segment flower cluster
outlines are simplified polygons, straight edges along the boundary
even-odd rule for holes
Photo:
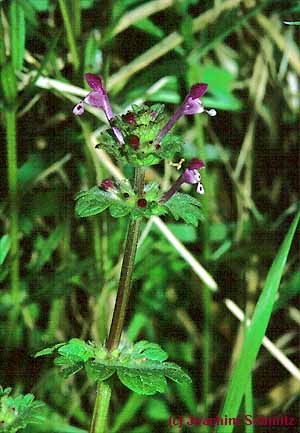
[[[201,100],[208,87],[206,83],[199,83],[192,86],[188,95],[168,121],[165,116],[163,105],[157,104],[150,106],[143,105],[141,106],[133,105],[130,111],[120,116],[114,116],[106,91],[103,86],[101,78],[93,74],[87,73],[84,78],[91,89],[87,96],[74,107],[73,111],[74,115],[83,115],[85,104],[102,109],[111,127],[101,134],[101,143],[97,145],[120,160],[136,167],[156,164],[165,158],[170,160],[176,157],[181,157],[183,143],[181,138],[169,132],[182,116],[204,113],[214,117],[216,113],[215,109],[206,110]],[[204,194],[204,188],[201,182],[201,176],[199,171],[205,167],[205,163],[199,159],[194,159],[187,164],[181,174],[168,191],[162,193],[157,184],[153,183],[145,186],[142,196],[137,197],[128,181],[116,182],[110,179],[104,179],[100,186],[100,190],[90,189],[92,190],[78,194],[78,215],[85,216],[97,213],[108,207],[113,217],[123,216],[129,213],[134,216],[142,216],[160,215],[171,211],[177,220],[178,216],[187,220],[184,209],[178,205],[178,197],[185,201],[186,209],[188,208],[200,219],[200,211],[194,207],[200,205],[191,198],[184,198],[185,194],[177,193],[184,183],[195,185],[197,193]],[[196,220],[191,217],[190,221],[194,224]]]
[[[102,109],[111,127],[101,135],[101,142],[98,146],[114,156],[119,160],[129,163],[134,166],[146,166],[156,164],[165,159],[172,159],[177,155],[181,155],[183,142],[180,137],[168,133],[177,121],[184,115],[191,115],[199,113],[206,113],[213,117],[216,113],[215,109],[206,110],[203,105],[200,98],[204,95],[207,90],[207,84],[202,83],[196,84],[192,87],[189,93],[170,119],[167,122],[164,113],[164,106],[159,104],[153,105],[149,107],[144,105],[141,106],[133,105],[132,110],[121,116],[114,116],[108,97],[102,83],[101,78],[93,74],[89,73],[85,75],[86,81],[92,91],[81,101],[77,104],[73,110],[74,115],[82,115],[84,112],[84,105],[87,104]]]

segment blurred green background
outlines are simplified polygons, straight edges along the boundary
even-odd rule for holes
[[[27,432],[78,433],[88,430],[95,394],[94,385],[82,375],[64,381],[49,359],[32,359],[32,354],[43,347],[75,337],[101,342],[105,339],[114,303],[127,219],[113,220],[108,214],[81,220],[74,216],[74,196],[79,190],[98,184],[103,178],[133,174],[130,167],[121,167],[107,155],[94,148],[100,133],[106,126],[102,112],[92,109],[81,118],[73,117],[72,108],[88,91],[82,78],[85,71],[103,76],[115,114],[125,112],[132,103],[156,101],[164,103],[170,115],[195,82],[207,82],[209,89],[203,100],[205,106],[217,109],[217,117],[187,116],[175,127],[185,140],[184,158],[201,157],[207,164],[203,178],[206,194],[201,200],[206,218],[198,228],[165,219],[168,228],[181,243],[178,248],[156,223],[146,226],[138,253],[133,287],[127,316],[125,338],[133,341],[144,338],[160,344],[193,378],[193,385],[185,388],[170,383],[167,395],[147,398],[130,394],[120,383],[115,383],[110,414],[110,432],[146,433],[168,431],[167,420],[170,415],[216,416],[222,403],[227,381],[241,344],[239,323],[222,301],[227,297],[250,315],[262,288],[268,270],[296,210],[300,187],[299,168],[299,78],[300,72],[299,27],[283,23],[300,19],[299,1],[211,0],[124,0],[108,1],[86,0],[12,0],[1,2],[0,62],[1,66],[1,196],[0,279],[2,288],[0,302],[1,384],[13,387],[16,393],[32,392],[47,404],[45,424],[28,428]],[[299,365],[300,298],[299,237],[292,248],[267,335],[295,365]],[[266,350],[262,348],[253,376],[253,395],[256,413],[268,415],[299,412],[299,381]],[[157,179],[166,189],[179,173],[167,164],[149,169],[147,179]],[[184,246],[209,273],[200,278],[182,256]],[[197,432],[200,427],[190,427],[188,431]]]

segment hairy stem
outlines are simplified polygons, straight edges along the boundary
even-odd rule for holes
[[[10,229],[11,251],[10,249],[11,259],[10,277],[11,283],[11,299],[14,306],[11,311],[10,319],[11,325],[9,329],[13,330],[14,323],[18,317],[20,304],[20,292],[19,269],[19,245],[18,234],[19,230],[18,225],[18,202],[17,179],[17,153],[16,130],[16,113],[14,109],[6,110],[6,125],[7,147],[8,184],[10,207]],[[9,334],[9,339],[12,337],[11,332]]]
[[[130,291],[134,267],[134,263],[136,252],[140,228],[141,220],[140,218],[136,219],[131,218],[129,223],[127,235],[122,266],[119,283],[116,302],[109,334],[107,345],[108,350],[110,351],[118,347],[120,340],[124,322]],[[142,193],[144,184],[144,171],[140,168],[136,168],[135,173],[134,190],[138,195]]]
[[[90,433],[104,433],[108,430],[106,428],[107,422],[107,417],[111,394],[111,390],[110,386],[106,383],[102,382],[98,382],[97,386],[96,397],[92,420],[90,429]]]
[[[118,347],[120,340],[123,328],[130,291],[137,247],[141,222],[141,218],[135,219],[131,218],[129,222],[121,271],[116,301],[108,339],[107,346],[108,350],[111,351]],[[90,430],[90,433],[102,433],[105,431],[111,391],[110,386],[101,382],[97,386],[97,393]],[[141,168],[135,168],[134,189],[137,195],[141,195],[144,187],[144,170]]]

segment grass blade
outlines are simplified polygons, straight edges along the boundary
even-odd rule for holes
[[[10,11],[10,15],[11,49],[12,62],[16,70],[21,70],[22,68],[25,49],[25,21],[24,12],[22,7],[17,0],[13,0],[11,3],[9,13]]]
[[[251,415],[254,413],[253,402],[252,381],[252,378],[250,374],[250,376],[246,387],[245,394],[245,414],[249,414]],[[252,423],[250,424],[245,426],[245,433],[254,433],[254,427]]]
[[[279,285],[287,258],[291,245],[300,217],[300,210],[294,219],[288,232],[270,269],[261,295],[255,309],[252,321],[247,331],[240,357],[230,381],[226,398],[222,412],[220,417],[237,417],[241,402],[250,377],[252,367],[253,367],[270,319]],[[231,433],[234,427],[232,424],[227,426],[218,426],[217,433]]]
[[[71,21],[68,9],[65,0],[58,0],[58,2],[63,19],[67,36],[67,39],[69,47],[72,57],[72,62],[75,70],[78,71],[80,66],[80,61],[77,47],[75,35],[74,30],[72,27]]]

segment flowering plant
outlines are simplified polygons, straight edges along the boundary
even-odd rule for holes
[[[97,146],[108,152],[118,160],[136,167],[142,167],[157,164],[162,160],[181,157],[183,144],[181,137],[170,133],[171,128],[182,116],[200,113],[206,113],[211,116],[215,116],[215,110],[206,110],[200,99],[207,90],[207,84],[202,83],[194,85],[180,106],[167,122],[164,112],[164,106],[159,104],[148,106],[144,105],[140,106],[134,105],[131,110],[120,116],[114,116],[109,100],[100,78],[93,74],[85,74],[85,78],[92,91],[73,108],[74,115],[83,115],[85,103],[103,110],[110,126],[101,136],[101,141]],[[205,164],[202,160],[194,159],[187,164],[183,172],[167,192],[161,192],[157,183],[146,185],[137,193],[127,181],[117,183],[106,178],[97,189],[96,187],[78,194],[76,209],[78,215],[82,217],[98,214],[109,207],[112,217],[119,217],[131,214],[134,219],[141,216],[162,215],[170,212],[176,219],[181,218],[187,222],[196,225],[201,218],[200,202],[185,194],[177,193],[182,184],[197,184],[196,192],[203,195],[204,191],[199,170],[204,168]]]
[[[134,166],[134,177],[133,182],[127,179],[116,181],[104,178],[100,184],[76,195],[76,212],[79,217],[86,217],[98,214],[109,208],[111,216],[117,218],[125,216],[130,217],[116,301],[107,342],[101,346],[75,338],[66,343],[61,343],[38,352],[36,356],[56,354],[56,363],[63,367],[63,375],[68,376],[84,369],[89,377],[97,382],[97,390],[99,398],[96,399],[90,433],[102,433],[99,422],[104,426],[108,410],[111,390],[106,380],[116,373],[120,381],[127,387],[138,394],[149,395],[166,390],[166,377],[180,384],[191,382],[189,376],[178,365],[166,361],[168,356],[157,344],[141,341],[133,345],[121,339],[133,273],[134,264],[142,217],[148,218],[154,215],[171,214],[176,220],[182,218],[186,223],[196,225],[202,217],[201,205],[198,199],[178,191],[183,184],[196,185],[197,194],[205,194],[200,172],[206,165],[201,159],[194,159],[185,164],[182,157],[183,140],[170,132],[174,125],[182,116],[203,113],[213,116],[217,114],[214,109],[206,110],[200,99],[207,90],[207,84],[201,83],[193,85],[189,93],[168,121],[162,104],[133,106],[130,111],[121,115],[114,115],[106,92],[100,77],[90,73],[84,75],[91,90],[87,96],[74,107],[73,113],[78,116],[83,116],[86,104],[103,110],[109,125],[108,129],[102,133],[100,142],[97,146],[106,151],[119,161]],[[145,184],[145,167],[175,158],[181,158],[180,163],[174,164],[181,173],[171,187],[166,191],[162,191],[157,181]]]

